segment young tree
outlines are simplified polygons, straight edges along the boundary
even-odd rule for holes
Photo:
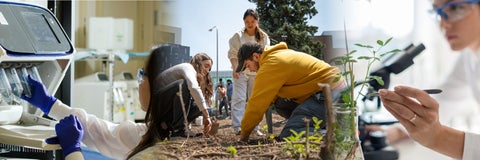
[[[322,60],[323,58],[321,51],[323,47],[322,42],[313,42],[313,37],[319,27],[307,25],[307,20],[308,20],[318,13],[314,6],[315,2],[314,0],[249,0],[257,5],[257,10],[260,17],[260,27],[268,33],[271,39],[273,44],[283,41],[287,43],[290,48],[310,54]]]

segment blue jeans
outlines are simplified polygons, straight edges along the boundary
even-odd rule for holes
[[[326,113],[325,98],[322,93],[316,93],[311,96],[306,100],[295,108],[291,114],[289,118],[281,132],[279,137],[283,139],[294,134],[289,130],[293,130],[298,133],[302,131],[306,131],[306,123],[304,122],[304,118],[310,119],[309,128],[310,132],[314,132],[314,123],[311,117],[316,117],[320,120],[324,120],[321,124],[321,128],[325,128],[326,124]],[[335,99],[340,94],[332,92],[332,98]]]

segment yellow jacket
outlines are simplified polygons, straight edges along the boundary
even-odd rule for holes
[[[266,46],[259,59],[259,68],[254,83],[253,90],[251,96],[248,100],[244,116],[241,123],[242,135],[248,137],[254,128],[262,119],[265,112],[277,97],[289,98],[300,104],[313,94],[322,90],[316,83],[325,83],[330,84],[330,88],[335,88],[340,85],[342,81],[333,82],[335,77],[340,71],[337,67],[331,66],[327,63],[308,54],[288,49],[287,45],[283,42],[273,46]]]

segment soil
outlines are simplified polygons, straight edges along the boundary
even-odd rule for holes
[[[283,150],[286,142],[279,140],[277,137],[281,131],[286,121],[284,118],[275,113],[272,114],[273,128],[273,134],[268,134],[265,119],[260,123],[261,130],[264,135],[260,136],[254,133],[252,133],[248,142],[244,142],[238,141],[240,136],[235,134],[231,125],[231,119],[227,118],[215,118],[219,125],[218,132],[213,136],[207,136],[184,138],[175,137],[167,141],[158,143],[152,150],[154,157],[158,159],[300,159]],[[309,152],[309,159],[318,159],[318,150],[314,150]],[[192,131],[198,133],[202,132],[204,126],[192,125]],[[236,153],[232,152],[236,149]]]

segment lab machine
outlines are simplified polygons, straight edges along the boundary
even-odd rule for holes
[[[53,95],[59,87],[66,72],[70,66],[71,58],[75,51],[73,46],[65,32],[53,14],[48,10],[42,7],[34,5],[12,2],[6,2],[0,1],[0,157],[10,157],[29,158],[33,157],[43,159],[54,159],[60,147],[59,145],[47,144],[43,141],[47,138],[55,136],[55,132],[53,126],[55,121],[44,117],[42,111],[32,106],[27,102],[19,98],[23,93],[26,97],[31,96],[32,92],[26,80],[26,76],[29,75],[39,81],[43,82],[48,92]]]
[[[146,112],[141,109],[141,106],[139,98],[139,84],[136,78],[134,78],[133,74],[129,72],[122,72],[118,74],[114,77],[115,82],[116,81],[124,82],[128,85],[126,85],[126,89],[122,90],[124,93],[126,106],[132,110],[133,110],[133,115],[134,119],[136,122],[140,122],[144,121],[145,116]]]
[[[114,81],[112,86],[110,85],[109,78],[106,73],[102,72],[97,72],[90,75],[79,78],[75,80],[73,90],[75,96],[73,98],[75,105],[74,107],[82,108],[86,110],[88,114],[93,114],[100,118],[108,120],[112,120],[114,122],[120,122],[128,120],[134,121],[134,110],[131,104],[126,101],[131,101],[131,98],[127,97],[127,89],[128,90],[126,81]],[[113,105],[111,105],[112,102],[110,96],[113,95]],[[137,99],[139,97],[134,97]]]

